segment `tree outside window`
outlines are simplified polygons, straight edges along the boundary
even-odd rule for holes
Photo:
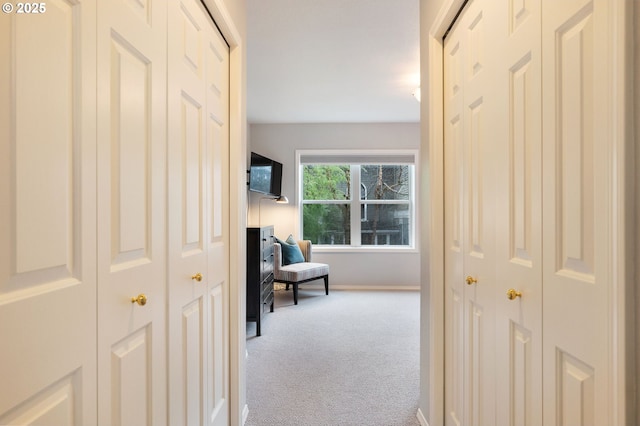
[[[412,180],[413,166],[406,164],[395,165],[381,164],[304,164],[302,168],[302,222],[303,238],[311,240],[315,244],[357,246],[410,246],[412,242]]]
[[[409,245],[409,222],[410,178],[408,165],[364,165],[360,167],[361,177],[361,183],[366,189],[364,193],[365,197],[360,196],[363,213],[361,231],[361,245]],[[383,204],[378,201],[385,200],[387,203]]]
[[[350,230],[351,170],[349,165],[304,165],[303,170],[303,200],[308,201],[319,201],[319,203],[303,203],[303,227],[304,231],[303,238],[311,240],[315,244],[332,244],[351,245]]]

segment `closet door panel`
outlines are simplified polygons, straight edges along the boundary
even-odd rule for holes
[[[207,420],[210,425],[227,425],[229,405],[228,384],[228,352],[227,333],[225,327],[228,323],[227,319],[226,287],[226,283],[222,282],[214,286],[208,296],[209,310],[208,338],[207,393],[208,404],[207,409]]]
[[[463,53],[459,33],[454,31],[447,39],[444,46],[445,114],[444,168],[445,178],[445,227],[444,232],[445,248],[445,356],[447,361],[445,365],[445,421],[447,425],[461,425],[464,421],[464,313],[463,238],[462,234],[463,224],[462,216],[464,171],[462,138],[463,134],[462,77]]]
[[[189,424],[203,424],[205,416],[207,329],[206,289],[210,279],[207,268],[207,227],[209,220],[207,213],[207,125],[208,121],[205,70],[206,23],[202,6],[196,1],[187,0],[168,4],[169,24],[168,113],[169,145],[168,149],[169,187],[169,360],[170,423],[176,425]]]
[[[173,403],[170,409],[170,424],[192,424],[227,425],[229,416],[229,382],[228,287],[229,159],[229,49],[200,1],[186,0],[169,4],[169,114],[169,278],[170,398]]]
[[[611,145],[613,131],[611,97],[607,87],[615,87],[610,69],[613,35],[608,23],[614,6],[605,1],[570,1],[559,3],[544,0],[543,6],[544,17],[542,31],[545,67],[543,76],[544,124],[543,160],[550,171],[543,177],[544,235],[544,362],[544,425],[595,424],[611,424],[614,405],[612,383],[613,362],[610,351],[612,331],[611,316],[613,289],[612,261],[613,179],[615,170]]]
[[[445,353],[447,358],[445,407],[448,424],[489,424],[495,421],[494,365],[493,360],[495,347],[494,336],[494,247],[493,172],[495,152],[491,135],[496,125],[494,109],[496,101],[491,91],[493,83],[491,65],[488,61],[492,52],[487,47],[497,37],[494,30],[495,18],[481,1],[468,4],[445,41],[445,236],[446,334]]]
[[[503,8],[497,10],[486,2],[471,2],[466,6],[448,35],[444,45],[445,105],[445,282],[446,289],[445,312],[446,358],[452,363],[446,365],[445,375],[447,383],[445,409],[449,424],[483,425],[496,423],[496,377],[500,374],[494,361],[496,348],[495,306],[496,272],[496,206],[501,195],[495,189],[501,151],[497,140],[504,121],[501,108],[505,101],[497,88],[504,82],[497,77],[498,65],[496,61],[501,37],[505,36],[508,21],[501,15]]]
[[[159,392],[163,393],[163,389],[153,390],[152,388],[157,382],[152,375],[153,361],[152,331],[150,325],[129,334],[119,342],[111,345],[110,362],[109,369],[111,373],[109,383],[101,383],[100,387],[111,389],[112,398],[110,407],[103,407],[110,412],[103,414],[111,416],[111,424],[117,425],[130,424],[146,425],[153,424],[153,420],[157,418],[157,413],[152,414],[153,406],[152,393]]]
[[[496,366],[503,366],[497,380],[497,424],[512,425],[542,425],[542,218],[541,107],[541,45],[540,38],[541,10],[539,1],[512,2],[509,8],[501,10],[503,14],[500,43],[496,48],[497,77],[500,83],[495,94],[501,99],[498,115],[506,125],[492,135],[497,145],[496,192],[501,195],[497,198],[496,255]],[[510,300],[506,292],[511,289],[520,293],[520,297]]]
[[[183,407],[183,417],[180,423],[188,425],[198,425],[203,424],[204,412],[204,375],[205,370],[203,348],[205,344],[204,337],[205,312],[202,298],[197,298],[183,309],[181,317],[182,338],[180,345],[182,360],[181,370],[184,375],[183,386],[180,390],[179,399],[172,399],[172,407]]]
[[[465,316],[465,405],[467,410],[464,423],[470,425],[494,424],[495,420],[495,302],[494,298],[495,278],[495,196],[494,183],[495,141],[493,136],[504,124],[495,118],[498,100],[493,93],[497,83],[494,78],[493,46],[498,35],[496,13],[488,2],[470,2],[460,18],[461,39],[466,43],[462,85],[464,111],[463,120],[463,158],[465,173],[463,184],[463,252]]]
[[[191,284],[196,283],[193,288],[197,294],[203,294],[202,285],[195,285],[202,282],[190,277],[200,272],[206,280],[206,256],[205,227],[208,221],[205,217],[207,196],[206,191],[207,156],[206,127],[207,121],[206,93],[204,77],[204,47],[206,37],[204,33],[202,11],[196,1],[178,2],[169,9],[171,33],[169,39],[169,92],[168,96],[169,124],[169,171],[170,261],[177,262],[173,269],[182,284],[188,284],[190,294]],[[181,272],[177,274],[178,266]]]
[[[95,423],[96,352],[94,336],[96,327],[95,309],[96,299],[95,254],[96,247],[95,168],[95,30],[89,23],[95,21],[95,7],[91,1],[48,1],[40,14],[4,13],[0,15],[0,55],[3,59],[0,69],[0,224],[0,340],[3,346],[0,364],[0,424],[19,424],[30,423],[75,425]]]
[[[208,180],[207,185],[208,201],[208,224],[207,241],[208,249],[207,268],[210,279],[208,289],[208,300],[209,306],[207,376],[208,380],[207,399],[207,422],[211,425],[224,425],[228,424],[229,400],[229,356],[229,336],[228,332],[229,316],[229,282],[229,233],[229,108],[229,49],[221,35],[210,27],[207,50],[205,52],[206,68],[207,106],[207,122]]]
[[[166,421],[166,147],[165,119],[166,115],[166,10],[151,1],[138,3],[125,0],[99,2],[98,13],[98,215],[98,348],[98,384],[99,424],[160,424]]]

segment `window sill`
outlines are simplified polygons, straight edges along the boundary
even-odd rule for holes
[[[420,253],[415,247],[393,246],[363,246],[359,247],[327,245],[313,244],[313,253],[365,253],[369,254],[380,253],[394,253],[399,254]]]

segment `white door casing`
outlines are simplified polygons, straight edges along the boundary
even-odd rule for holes
[[[168,133],[169,139],[168,159],[169,185],[169,364],[170,420],[170,424],[227,424],[229,417],[229,291],[228,287],[229,265],[228,205],[229,147],[229,50],[201,3],[196,1],[186,0],[169,5]]]
[[[96,423],[96,356],[95,333],[96,286],[95,263],[96,240],[95,173],[96,144],[95,135],[95,27],[80,24],[95,19],[95,6],[92,1],[47,1],[45,13],[31,14],[1,13],[0,18],[0,121],[0,337],[3,348],[0,358],[0,424],[45,424],[74,425]]]
[[[166,8],[163,2],[153,1],[110,0],[99,2],[97,18],[98,108],[97,114],[98,154],[97,170],[98,234],[98,405],[99,423],[106,425],[150,425],[166,423],[166,144]],[[146,302],[134,303],[131,298],[146,297]]]

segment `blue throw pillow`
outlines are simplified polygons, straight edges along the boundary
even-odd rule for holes
[[[291,235],[284,242],[276,237],[276,242],[281,245],[282,260],[282,264],[285,265],[304,262],[305,260],[303,255],[297,243]]]
[[[291,245],[296,245],[297,247],[297,242],[291,234],[290,234],[286,241],[286,243],[290,244]]]

